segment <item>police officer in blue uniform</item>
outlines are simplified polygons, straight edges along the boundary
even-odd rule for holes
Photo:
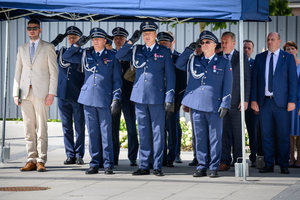
[[[137,159],[138,147],[139,147],[138,142],[136,126],[136,119],[134,102],[130,101],[130,97],[132,90],[133,86],[133,82],[124,78],[125,73],[131,70],[129,61],[121,61],[122,75],[122,97],[121,106],[125,121],[128,135],[127,134],[128,140],[128,158],[130,162],[130,166],[137,166],[136,159]],[[119,136],[120,122],[121,112],[120,112],[113,116],[113,126],[112,128],[113,132],[114,154],[114,164],[118,163],[118,158],[120,149]],[[125,44],[128,33],[123,27],[117,27],[112,30],[112,32],[116,49],[117,51]]]
[[[166,120],[166,124],[164,156],[163,165],[169,167],[174,167],[173,163],[175,159],[178,147],[180,150],[181,142],[181,135],[178,134],[177,125],[178,120],[179,122],[179,116],[178,116],[181,103],[186,86],[186,72],[175,68],[176,79],[175,95],[175,106],[174,113],[170,113]],[[172,54],[172,59],[175,67],[176,61],[180,54],[174,48],[175,41],[173,36],[171,32],[161,32],[157,34],[158,44],[165,46],[171,50]]]
[[[62,125],[64,137],[65,150],[67,157],[63,164],[84,164],[83,158],[84,154],[85,146],[85,123],[84,116],[83,105],[77,102],[79,96],[80,90],[83,84],[84,80],[84,75],[81,69],[81,65],[79,64],[66,61],[62,58],[63,53],[67,50],[63,46],[58,52],[58,88],[57,92],[58,104]],[[70,46],[79,40],[82,35],[82,33],[80,29],[74,26],[69,26],[66,30],[65,34],[60,34],[51,42],[56,46],[61,42],[67,37],[68,43]],[[73,118],[74,120],[76,141],[74,143]]]
[[[182,56],[190,56],[189,68],[188,67],[189,78],[188,83],[182,102],[182,104],[192,109],[192,118],[194,127],[198,165],[193,177],[207,176],[207,169],[210,169],[209,177],[217,177],[218,175],[217,171],[220,163],[222,147],[222,138],[221,134],[222,124],[222,119],[228,111],[230,107],[232,84],[232,75],[230,62],[224,58],[215,54],[215,48],[218,41],[215,35],[209,31],[203,31],[200,35],[200,43],[204,56],[200,57],[193,56],[193,50],[189,49],[185,50],[190,52],[190,55],[186,54]],[[186,65],[181,65],[177,62],[176,67],[183,70],[187,70]]]
[[[105,170],[105,174],[114,174],[112,169],[114,165],[113,160],[112,126],[112,114],[119,112],[120,108],[121,88],[122,84],[120,63],[115,58],[115,54],[113,51],[105,49],[106,38],[107,36],[106,32],[100,28],[93,28],[90,32],[90,36],[86,37],[82,37],[79,41],[63,54],[63,58],[72,62],[78,63],[82,62],[83,69],[85,73],[84,85],[82,86],[78,101],[84,105],[84,112],[89,135],[89,149],[91,158],[90,167],[86,172],[86,174],[93,174],[97,173],[101,163],[101,144],[102,142],[103,159],[103,163]],[[93,46],[84,50],[81,59],[78,59],[75,55],[79,53],[80,47],[90,38],[92,38]]]
[[[150,174],[150,169],[149,162],[151,151],[151,127],[152,125],[153,141],[153,174],[157,176],[163,176],[162,168],[164,144],[165,112],[172,112],[174,111],[175,75],[173,63],[170,49],[167,48],[156,43],[156,31],[158,27],[154,22],[147,22],[149,21],[141,23],[140,30],[135,31],[132,37],[122,47],[116,54],[116,59],[131,61],[131,59],[136,70],[135,79],[130,100],[135,102],[136,114],[140,141],[139,158],[139,167],[137,171],[133,172],[133,175],[145,175]],[[132,46],[140,37],[142,30],[142,32],[145,45],[138,45]]]

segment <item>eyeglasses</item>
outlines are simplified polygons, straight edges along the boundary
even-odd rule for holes
[[[200,41],[201,46],[202,45],[205,44],[209,44],[213,42],[211,41],[204,41],[206,42]]]
[[[28,32],[29,31],[33,31],[31,30],[35,31],[39,29],[39,27],[27,27]]]

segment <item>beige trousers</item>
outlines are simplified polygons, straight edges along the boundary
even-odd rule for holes
[[[40,162],[46,163],[47,159],[48,140],[47,125],[49,106],[45,106],[45,99],[41,99],[34,96],[32,88],[30,89],[28,95],[26,99],[22,99],[21,108],[23,117],[24,125],[25,138],[27,151],[27,161],[31,161],[35,163]]]

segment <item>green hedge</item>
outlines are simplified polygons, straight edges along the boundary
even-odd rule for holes
[[[182,130],[181,149],[185,151],[191,151],[192,149],[192,126],[190,120],[188,123],[184,117],[181,117],[180,119],[180,123]],[[123,115],[121,116],[120,125],[120,130],[119,134],[120,140],[120,144],[122,148],[128,148],[128,143],[126,126],[125,121]],[[249,146],[249,139],[248,135],[247,130],[245,130],[246,140],[246,146]]]

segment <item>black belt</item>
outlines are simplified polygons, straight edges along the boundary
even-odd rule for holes
[[[265,96],[265,98],[270,99],[274,99],[274,96]]]

